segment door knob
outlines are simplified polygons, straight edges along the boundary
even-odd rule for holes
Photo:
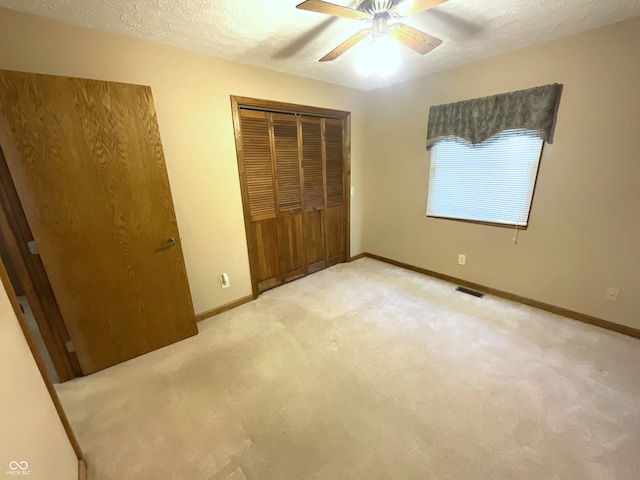
[[[169,247],[175,245],[177,241],[175,237],[170,237],[162,246],[161,248],[164,248]]]

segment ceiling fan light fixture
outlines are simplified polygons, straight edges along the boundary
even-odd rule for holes
[[[366,41],[356,53],[354,60],[354,65],[356,69],[361,75],[366,76],[376,75],[382,77],[387,77],[395,73],[399,68],[401,63],[400,50],[398,43],[387,33],[379,33]]]
[[[369,47],[362,47],[356,59],[356,66],[363,74],[367,75],[375,72],[381,75],[389,75],[399,68],[400,60],[400,53],[395,51],[395,47],[389,39],[393,39],[421,55],[425,55],[441,44],[441,40],[422,31],[400,22],[396,22],[390,26],[388,22],[404,16],[408,16],[428,10],[448,0],[359,0],[354,8],[339,5],[323,0],[305,0],[295,8],[327,14],[332,16],[366,21],[371,24],[371,28],[366,28],[354,34],[320,59],[321,63],[335,60],[347,51],[364,40],[370,35],[376,44],[383,44],[376,47],[377,51],[374,55]]]

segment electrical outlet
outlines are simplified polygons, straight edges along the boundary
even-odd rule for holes
[[[605,299],[612,302],[616,302],[618,299],[620,292],[620,290],[615,288],[607,288],[605,296]]]
[[[221,285],[222,289],[224,289],[229,288],[230,284],[229,278],[227,274],[225,273],[224,272],[221,276]]]
[[[464,266],[466,263],[466,255],[464,254],[459,254],[458,257],[458,264]]]

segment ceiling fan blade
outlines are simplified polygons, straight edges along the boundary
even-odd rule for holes
[[[318,61],[322,62],[331,61],[337,58],[369,35],[371,31],[370,29],[365,29],[360,31],[353,35]]]
[[[340,17],[354,19],[367,19],[372,18],[370,14],[346,7],[334,4],[321,0],[307,0],[296,6],[296,8],[309,11]]]
[[[407,17],[427,10],[446,2],[448,0],[405,0],[400,2],[398,6],[394,10],[399,16],[403,17]]]
[[[442,40],[427,34],[421,31],[402,23],[398,23],[391,26],[392,27],[390,32],[391,36],[406,46],[423,55],[427,54],[441,44]]]

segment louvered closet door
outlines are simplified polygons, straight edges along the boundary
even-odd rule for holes
[[[240,107],[238,111],[240,122],[237,140],[239,163],[254,292],[258,293],[346,260],[346,213],[348,209],[342,119],[250,110]]]
[[[306,255],[309,273],[313,273],[326,267],[324,232],[324,218],[325,200],[323,146],[322,137],[322,119],[314,117],[301,117],[302,143],[302,158],[304,202],[303,225]]]
[[[346,261],[345,202],[345,187],[343,137],[343,130],[342,121],[338,119],[324,119],[325,167],[326,197],[325,222],[325,242],[327,266]]]
[[[283,283],[304,276],[306,272],[306,260],[304,255],[302,182],[300,159],[298,121],[296,115],[282,114],[271,114],[273,129],[273,141],[275,157],[277,211],[278,225],[278,236],[280,267]]]
[[[248,110],[240,110],[240,116],[242,143],[242,153],[244,170],[240,172],[244,179],[248,196],[250,224],[245,227],[252,230],[250,237],[254,239],[252,247],[256,258],[255,273],[259,291],[263,291],[281,283],[278,235],[278,224],[276,204],[276,194],[275,171],[272,159],[268,113]]]

